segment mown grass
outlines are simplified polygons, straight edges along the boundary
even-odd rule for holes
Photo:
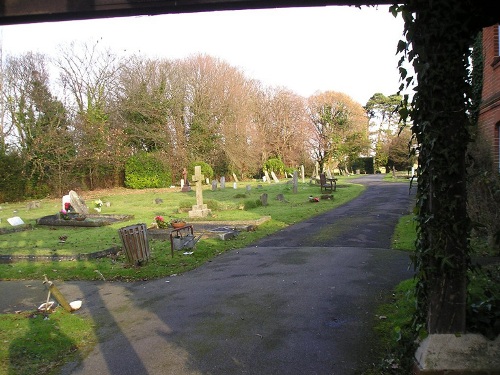
[[[70,313],[58,308],[54,313],[47,315],[39,313],[5,314],[0,314],[0,356],[0,374],[18,375],[51,374],[54,370],[67,361],[76,360],[83,357],[97,342],[92,321]]]

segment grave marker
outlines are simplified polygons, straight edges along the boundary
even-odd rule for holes
[[[72,206],[76,213],[80,214],[87,215],[89,214],[89,210],[85,203],[85,201],[80,197],[79,197],[75,191],[71,190],[69,193],[70,201],[71,206]]]
[[[265,179],[264,182],[268,181],[266,182],[271,183],[271,179],[270,179],[268,171],[266,171],[268,170],[264,171],[265,175]]]
[[[298,191],[298,172],[295,170],[293,174],[293,179],[292,177],[293,185],[293,193],[297,193]]]
[[[275,171],[271,171],[271,175],[273,179],[273,180],[275,183],[279,183],[279,180],[274,172]]]
[[[201,166],[195,166],[195,173],[192,177],[192,179],[196,184],[196,200],[197,204],[192,206],[192,210],[188,212],[190,218],[195,217],[206,217],[211,214],[211,210],[207,208],[207,204],[203,204],[202,183],[204,177],[201,173]]]

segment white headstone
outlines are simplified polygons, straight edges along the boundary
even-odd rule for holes
[[[12,226],[16,226],[25,224],[24,222],[20,217],[16,216],[17,217],[8,218],[7,220]]]
[[[271,183],[271,179],[270,179],[268,171],[266,171],[268,170],[264,171],[266,180],[267,182]]]
[[[273,180],[275,183],[279,183],[279,180],[276,175],[274,171],[271,171],[271,175],[273,179]]]

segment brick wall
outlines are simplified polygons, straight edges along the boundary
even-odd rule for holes
[[[495,169],[500,171],[499,158],[499,149],[500,105],[500,68],[499,25],[494,25],[483,29],[483,46],[484,64],[483,81],[482,100],[479,117],[479,128],[489,142],[489,144],[495,164]]]

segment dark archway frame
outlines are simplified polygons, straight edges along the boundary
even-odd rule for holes
[[[481,29],[500,22],[500,11],[493,0],[406,0],[392,7],[393,11],[402,15],[405,21],[406,42],[401,42],[398,48],[412,62],[418,82],[412,102],[402,109],[401,114],[412,119],[412,131],[419,144],[419,170],[417,200],[418,232],[417,249],[414,260],[418,282],[419,321],[425,324],[429,333],[456,333],[465,331],[467,269],[469,265],[468,239],[470,226],[466,210],[466,188],[465,155],[469,137],[469,102],[468,59],[473,39]],[[385,4],[394,4],[390,1],[354,0],[300,0],[269,1],[259,0],[198,0],[176,1],[142,0],[0,0],[0,25],[141,15],[149,15],[227,10],[344,5],[355,6]],[[402,78],[411,80],[402,69]]]

